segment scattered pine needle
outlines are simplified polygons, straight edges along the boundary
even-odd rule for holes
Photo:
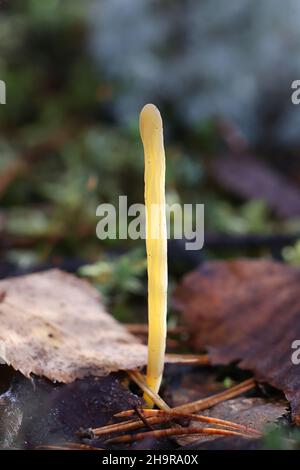
[[[134,430],[141,428],[145,426],[143,422],[139,419],[133,419],[125,422],[113,424],[91,429],[91,431],[95,437],[97,437],[108,434],[123,432]],[[162,422],[161,418],[152,418],[148,420],[148,425],[158,424],[158,423]]]
[[[173,410],[167,411],[162,410],[144,409],[139,409],[140,414],[147,418],[155,416],[163,417],[165,421],[169,421],[173,419],[183,419],[191,421],[195,421],[203,423],[207,423],[221,426],[225,427],[239,430],[246,433],[253,434],[261,437],[261,433],[253,428],[237,423],[230,421],[202,415],[180,413]],[[115,415],[115,417],[129,417],[133,416],[136,412],[136,410],[132,410],[124,411]]]
[[[67,450],[65,451],[72,450],[93,451],[100,451],[105,449],[103,449],[94,447],[89,445],[77,443],[68,442],[68,443],[57,445],[41,445],[37,447],[36,448],[36,449],[45,450]]]
[[[129,332],[133,334],[140,335],[147,335],[148,333],[148,324],[126,324],[126,326]],[[184,334],[188,333],[188,328],[183,326],[177,326],[173,327],[168,327],[167,332],[169,334]]]
[[[187,354],[166,354],[165,357],[165,362],[171,364],[182,364],[209,365],[210,363],[209,356],[206,354],[199,355]]]
[[[147,383],[142,374],[136,371],[128,371],[128,373],[130,377],[142,390],[158,407],[159,408],[163,410],[168,411],[170,410],[170,408],[159,395],[154,392],[149,388]]]
[[[254,388],[255,386],[255,382],[252,378],[244,381],[228,389],[216,394],[203,399],[197,400],[197,401],[175,407],[173,410],[178,411],[185,413],[195,413],[212,407],[222,402],[226,401],[242,394]]]
[[[206,398],[170,409],[164,410],[189,414],[197,413],[198,412],[211,407],[217,404],[240,395],[245,392],[254,388],[255,387],[255,383],[253,379],[249,379],[224,391]],[[91,430],[95,436],[100,436],[113,433],[126,432],[138,429],[144,427],[144,423],[139,419],[132,419],[127,421],[104,426],[99,428],[95,428]],[[154,425],[159,424],[165,421],[165,417],[157,416],[147,419],[148,425]]]
[[[138,416],[143,422],[146,428],[148,428],[150,430],[154,430],[152,426],[148,424],[147,418],[143,412],[143,410],[137,407],[132,411],[138,415]],[[160,409],[159,411],[161,411]]]
[[[104,443],[107,444],[128,443],[141,440],[148,437],[155,438],[159,438],[175,436],[192,435],[196,435],[200,434],[205,435],[237,436],[240,437],[251,438],[249,434],[239,433],[241,432],[212,428],[198,428],[192,427],[186,428],[176,427],[172,427],[167,429],[158,430],[143,432],[132,435],[127,434],[127,435],[117,437],[115,438],[109,439]]]

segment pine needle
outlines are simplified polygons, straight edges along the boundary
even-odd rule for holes
[[[172,427],[167,429],[158,430],[143,432],[132,435],[129,434],[110,439],[109,439],[104,443],[106,444],[131,443],[129,442],[139,441],[145,438],[159,438],[175,436],[192,435],[196,435],[200,434],[205,435],[237,436],[239,437],[252,438],[247,434],[239,433],[239,432],[220,429],[212,428],[198,428],[192,427],[186,428],[176,427]]]

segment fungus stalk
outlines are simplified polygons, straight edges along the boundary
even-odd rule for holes
[[[140,133],[144,148],[145,168],[145,195],[146,217],[146,240],[148,283],[148,347],[147,384],[153,392],[158,393],[163,375],[164,359],[166,343],[167,288],[167,235],[165,201],[165,155],[163,137],[163,129],[161,116],[157,108],[151,104],[146,104],[142,110],[140,116]],[[144,397],[149,406],[153,406],[151,399],[145,395]]]

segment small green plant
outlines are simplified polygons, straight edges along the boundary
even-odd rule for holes
[[[125,301],[129,294],[139,294],[143,292],[143,284],[140,278],[145,274],[146,268],[146,260],[144,250],[136,249],[117,258],[112,258],[105,256],[99,261],[93,264],[87,265],[80,268],[79,273],[81,275],[90,278],[102,293],[105,299],[112,297],[116,299],[119,303]]]
[[[282,253],[283,258],[288,264],[299,266],[300,264],[300,240],[299,240],[292,246],[287,246],[283,248]]]
[[[290,429],[283,427],[272,427],[269,429],[267,429],[265,434],[263,438],[263,447],[269,450],[295,450],[300,449],[300,431],[297,429]]]
[[[220,200],[220,201],[212,206],[212,214],[209,218],[208,222],[212,229],[223,232],[237,234],[262,233],[267,233],[271,231],[272,227],[270,220],[270,215],[264,201],[258,200],[254,200],[244,203],[241,207],[237,208],[229,203]]]

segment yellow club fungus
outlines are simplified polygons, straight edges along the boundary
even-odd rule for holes
[[[140,133],[144,148],[145,166],[145,194],[146,216],[146,240],[148,283],[148,352],[147,383],[150,389],[158,394],[163,373],[166,337],[167,293],[167,235],[165,201],[165,157],[162,120],[159,110],[152,104],[146,104],[140,114]],[[144,396],[149,406],[153,405],[151,400],[146,396]]]

